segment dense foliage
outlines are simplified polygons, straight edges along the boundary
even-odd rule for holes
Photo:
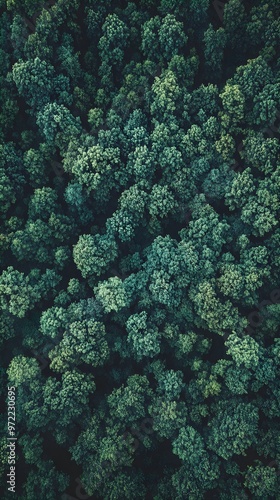
[[[141,0],[137,2],[98,0],[0,0],[0,153],[1,251],[0,300],[2,423],[1,453],[2,499],[10,499],[6,481],[6,411],[7,385],[16,387],[17,430],[16,500],[84,498],[115,500],[280,499],[280,338],[279,334],[280,312],[280,165],[279,124],[280,102],[280,3],[272,0],[229,0],[225,3],[207,0]]]

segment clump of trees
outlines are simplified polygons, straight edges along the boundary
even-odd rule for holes
[[[76,478],[86,494],[95,499],[218,499],[277,498],[280,490],[279,397],[280,252],[279,79],[280,6],[271,0],[214,2],[204,1],[142,0],[138,2],[61,0],[47,2],[0,0],[0,249],[2,266],[0,275],[1,393],[4,402],[8,384],[16,388],[17,422],[17,468],[22,471],[15,490],[18,500],[57,499],[64,493],[74,497],[73,484]],[[3,499],[7,500],[5,438],[0,448]],[[1,418],[4,429],[6,418],[4,409]]]

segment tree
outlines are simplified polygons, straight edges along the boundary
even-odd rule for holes
[[[38,1],[40,2],[36,2],[33,0],[25,0],[23,3],[24,10],[30,15],[33,15],[36,11],[36,9],[41,8],[42,8],[44,4],[43,0]],[[7,5],[7,9],[10,10],[15,11],[13,10],[17,10],[23,5],[17,0],[8,0],[6,1]]]
[[[40,301],[44,297],[48,295],[50,291],[53,291],[55,287],[59,282],[61,277],[56,275],[55,271],[47,269],[45,274],[41,274],[39,270],[35,268],[27,275],[16,270],[11,265],[5,270],[3,271],[0,277],[0,304],[4,311],[7,310],[14,316],[21,318],[25,317],[26,312],[34,307],[35,303]]]
[[[248,394],[249,390],[249,384],[251,380],[252,376],[251,370],[242,366],[238,366],[238,371],[236,368],[235,364],[232,363],[226,371],[225,376],[225,383],[228,388],[230,392],[236,395],[244,394]]]
[[[131,349],[136,359],[141,359],[146,356],[153,357],[160,353],[160,336],[158,330],[154,328],[149,330],[147,323],[147,313],[144,311],[140,313],[130,316],[127,321],[126,326],[128,334],[127,341],[131,345]]]
[[[258,409],[251,403],[244,403],[237,401],[225,401],[217,406],[217,414],[211,420],[208,425],[208,437],[207,441],[208,447],[224,459],[227,460],[235,454],[245,454],[246,449],[253,444],[256,440],[257,427],[259,418],[258,413]]]
[[[146,376],[134,375],[127,379],[126,383],[119,388],[113,390],[111,394],[107,398],[107,402],[109,406],[111,418],[115,421],[120,422],[128,427],[135,424],[140,418],[144,419],[146,415],[145,412],[145,402],[151,398],[152,392],[149,382]]]
[[[224,5],[223,23],[227,36],[227,41],[228,45],[232,48],[238,47],[241,49],[242,53],[246,46],[246,42],[248,43],[246,29],[244,33],[243,26],[248,22],[244,6],[240,0],[231,0]]]
[[[247,368],[255,369],[259,362],[259,358],[261,350],[257,342],[252,338],[247,335],[243,338],[239,339],[236,335],[232,334],[228,338],[225,343],[227,347],[227,354],[231,355],[237,366],[243,365]]]
[[[269,6],[269,9],[265,4],[263,5],[254,6],[251,10],[250,15],[247,26],[246,33],[248,37],[250,45],[256,45],[260,46],[262,43],[266,46],[274,47],[277,42],[279,35],[278,30],[277,15],[277,11],[273,7],[273,5]],[[259,35],[259,31],[260,24],[264,26],[263,32]]]
[[[110,278],[106,281],[99,283],[95,290],[94,289],[97,298],[103,306],[106,313],[113,311],[117,312],[124,307],[128,307],[128,302],[126,294],[125,288],[121,279],[116,276]]]
[[[149,412],[153,419],[153,430],[157,433],[160,438],[166,439],[170,439],[175,436],[179,429],[183,427],[186,423],[186,415],[187,411],[185,406],[183,403],[179,403],[175,401],[167,401],[156,399],[149,407]]]
[[[13,67],[13,79],[18,88],[19,94],[25,97],[30,106],[40,110],[49,103],[51,96],[55,96],[59,104],[71,104],[71,98],[69,94],[69,81],[67,77],[61,75],[56,77],[54,67],[45,61],[41,61],[37,56],[33,61],[21,61],[16,63]]]
[[[160,48],[158,32],[160,28],[160,24],[161,24],[159,16],[155,16],[144,23],[142,30],[142,43],[141,48],[145,56],[149,59],[154,60],[152,59],[158,60],[160,52]]]
[[[28,475],[27,480],[24,487],[24,492],[25,498],[34,498],[42,493],[43,493],[46,500],[52,500],[58,492],[63,493],[67,487],[69,483],[69,478],[66,474],[57,471],[52,461],[47,461],[45,462],[41,461],[36,469],[31,471]]]
[[[109,500],[109,498],[123,499],[136,499],[140,497],[144,497],[147,491],[147,489],[144,484],[144,478],[142,473],[134,469],[125,472],[121,472],[113,477],[108,481],[104,481],[104,498]]]
[[[5,168],[1,168],[0,172],[1,184],[1,210],[2,214],[4,214],[16,200],[14,189],[12,184],[11,183],[9,178],[4,169]]]
[[[137,146],[134,150],[129,153],[126,167],[129,172],[131,176],[140,186],[143,185],[145,186],[148,182],[149,186],[154,176],[156,167],[155,166],[154,155],[146,145],[141,146]]]
[[[39,112],[37,116],[37,123],[40,130],[44,135],[48,145],[54,143],[57,147],[63,151],[66,151],[72,138],[72,141],[81,134],[82,130],[80,119],[74,117],[64,105],[54,102],[45,105]]]
[[[46,263],[51,263],[52,259],[49,258],[52,252],[50,245],[52,234],[48,224],[38,219],[38,220],[29,222],[23,230],[19,230],[14,233],[11,244],[11,250],[18,260],[33,260]]]
[[[33,436],[29,436],[23,435],[19,440],[19,444],[23,452],[26,463],[35,465],[39,463],[42,458],[43,448],[42,443],[43,445],[43,439],[38,432]]]
[[[84,320],[70,323],[63,335],[62,339],[49,354],[51,361],[50,368],[56,371],[64,371],[84,363],[94,366],[101,366],[107,361],[109,353],[108,344],[105,338],[106,334],[104,325],[102,323],[91,320],[88,321]]]
[[[1,202],[1,210],[3,216],[9,208],[15,203],[18,195],[26,183],[24,175],[24,171],[22,157],[22,152],[16,148],[15,144],[7,141],[5,144],[0,144],[0,153],[1,165],[0,172],[1,192],[0,196]]]
[[[176,203],[173,194],[170,189],[166,186],[162,186],[160,185],[154,184],[150,197],[149,211],[152,216],[157,216],[161,218],[166,217],[170,213],[174,211],[174,207]]]
[[[30,427],[37,429],[41,427],[46,430],[51,428],[58,443],[67,442],[67,427],[73,430],[73,424],[77,424],[82,414],[88,415],[88,400],[89,396],[95,389],[95,384],[91,375],[86,375],[76,370],[63,372],[60,382],[53,378],[49,378],[43,386],[40,391],[35,392],[33,386],[31,394],[33,398],[31,403],[27,400],[23,405],[23,418],[27,419]],[[38,413],[40,410],[45,421],[42,425],[42,419],[38,419]]]
[[[208,17],[207,12],[209,4],[208,0],[204,0],[200,1],[196,0],[191,0],[189,10],[190,8],[190,14],[192,22],[191,24],[196,26],[200,26],[206,23]]]
[[[78,83],[79,77],[81,77],[82,73],[81,67],[79,61],[79,52],[75,52],[74,47],[74,40],[70,35],[64,34],[61,45],[58,49],[57,55],[61,66],[61,69],[66,72],[69,77],[73,83]]]
[[[52,212],[56,212],[56,207],[57,195],[53,189],[45,187],[39,189],[35,189],[34,193],[29,202],[29,215],[28,213],[30,219],[35,219],[39,218],[43,220],[48,219]]]
[[[258,190],[255,197],[250,197],[248,201],[242,210],[241,220],[247,223],[253,225],[253,233],[262,236],[266,233],[270,232],[277,224],[277,215],[279,208],[279,202],[277,194],[273,192],[273,187],[269,192],[266,188],[267,184],[260,181]]]
[[[273,79],[272,71],[262,56],[259,56],[254,59],[249,59],[246,64],[238,67],[234,76],[229,82],[230,83],[239,85],[242,93],[245,98],[245,113],[250,112],[251,104],[253,96],[258,94],[263,88],[266,84],[270,83]],[[247,123],[251,124],[253,120],[250,118],[250,114],[247,118]]]
[[[211,23],[206,31],[205,31],[203,40],[205,45],[204,53],[205,55],[205,61],[206,72],[213,78],[217,79],[221,78],[222,67],[223,53],[226,43],[226,33],[224,28],[219,28],[215,31]]]
[[[28,178],[31,185],[35,188],[40,188],[44,187],[45,179],[47,175],[47,167],[48,155],[44,146],[44,143],[41,143],[38,149],[32,149],[34,148],[29,149],[24,153],[23,160],[24,166],[28,173]]]
[[[265,138],[260,132],[256,132],[250,131],[247,136],[244,140],[244,152],[243,150],[244,163],[250,167],[255,168],[268,174],[272,173],[275,168],[276,171],[275,176],[277,176],[277,154],[279,150],[279,145],[277,139],[272,137]]]
[[[249,466],[246,471],[245,479],[244,484],[249,490],[256,498],[268,498],[277,495],[278,482],[277,479],[277,472],[272,467],[264,466],[259,460],[255,466]]]
[[[222,114],[221,121],[223,127],[229,131],[234,132],[238,131],[237,125],[243,123],[244,117],[244,111],[245,99],[238,85],[226,85],[220,95],[222,102],[224,114]]]
[[[114,171],[120,163],[120,152],[119,148],[111,147],[103,147],[96,145],[85,149],[77,148],[74,160],[70,157],[65,159],[64,166],[66,171],[73,174],[78,183],[85,187],[88,193],[94,191],[97,198],[101,201],[108,200],[110,191],[114,186]]]
[[[279,99],[279,84],[275,82],[276,83],[271,84],[267,84],[263,89],[258,95],[254,97],[254,104],[253,113],[255,120],[254,120],[256,124],[262,124],[268,126],[274,123],[280,104]]]
[[[101,59],[107,63],[105,64],[118,64],[122,61],[124,54],[124,48],[126,47],[128,38],[128,31],[127,27],[123,21],[115,14],[109,14],[106,19],[102,27],[103,36],[99,39],[98,48],[100,53]]]
[[[192,426],[187,426],[180,429],[177,439],[173,441],[173,451],[183,462],[183,466],[172,477],[172,482],[178,494],[186,494],[191,495],[194,499],[194,493],[198,498],[202,498],[202,494],[207,490],[215,487],[220,474],[219,471],[219,466],[216,459],[212,455],[210,461],[210,457],[206,449],[205,444],[200,434]]]
[[[106,270],[109,263],[115,260],[117,256],[117,246],[113,237],[105,235],[91,235],[89,234],[80,236],[76,245],[74,245],[73,252],[73,258],[76,265],[84,278],[95,275],[99,276]]]
[[[177,55],[179,49],[180,49],[187,43],[188,37],[185,35],[183,23],[176,20],[175,16],[171,14],[167,14],[162,20],[161,25],[158,32],[159,36],[159,40],[160,48],[162,54],[167,60],[171,59],[175,55]]]
[[[234,210],[234,208],[238,207],[242,207],[244,203],[244,193],[248,196],[255,191],[254,180],[250,168],[246,168],[243,172],[237,174],[234,178],[232,182],[226,195],[226,202],[230,209],[230,210]]]
[[[174,72],[167,70],[162,73],[160,77],[156,77],[154,83],[152,87],[152,96],[151,113],[154,118],[160,122],[165,122],[169,123],[177,108],[177,105],[181,97],[181,91],[178,84]]]
[[[151,246],[147,248],[146,253],[147,258],[143,267],[149,278],[149,290],[153,300],[166,306],[171,308],[179,305],[182,298],[183,290],[189,283],[190,277],[188,271],[188,264],[184,258],[183,253],[179,250],[177,242],[168,236],[164,237],[158,236],[153,242]]]
[[[199,59],[196,50],[192,48],[190,51],[190,55],[187,58],[182,55],[174,55],[171,59],[168,65],[168,69],[172,71],[175,75],[177,80],[181,87],[189,90],[193,89],[195,77],[199,66]]]
[[[35,359],[26,357],[22,355],[17,355],[19,356],[14,357],[11,362],[7,374],[8,372],[9,381],[16,387],[29,381],[38,378],[40,375],[40,370],[38,364]]]
[[[121,241],[127,241],[131,240],[135,233],[135,231],[139,225],[143,225],[143,220],[145,212],[145,204],[148,197],[146,190],[141,187],[141,185],[135,184],[121,194],[119,200],[120,208],[116,210],[113,216],[107,220],[106,224],[107,230],[109,235],[117,235]]]

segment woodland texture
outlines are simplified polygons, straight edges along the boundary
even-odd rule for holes
[[[211,500],[280,499],[280,221],[279,119],[280,113],[280,3],[274,0],[230,0],[226,3],[206,0],[141,0],[137,2],[98,0],[60,0],[44,3],[36,0],[0,0],[0,248],[1,434],[0,448],[1,494],[2,500],[63,500],[85,498],[112,500]],[[6,403],[8,385],[16,388],[17,433],[16,494],[7,492]]]

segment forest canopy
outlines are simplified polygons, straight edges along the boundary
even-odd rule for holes
[[[34,500],[123,499],[186,500],[280,499],[280,222],[280,131],[280,3],[272,0],[179,0],[140,0],[136,2],[100,0],[0,0],[0,242],[1,442],[1,499]],[[9,491],[7,481],[7,387],[13,387],[16,400],[16,487]]]

